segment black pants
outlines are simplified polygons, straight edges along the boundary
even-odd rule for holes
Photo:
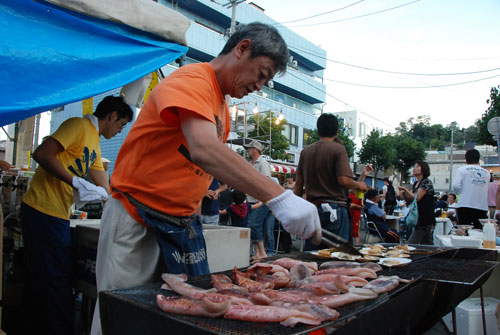
[[[457,212],[458,224],[463,225],[473,225],[477,229],[482,229],[482,225],[479,221],[479,219],[484,219],[488,218],[488,211],[481,210],[473,208],[461,207],[462,208],[457,208]]]
[[[385,204],[384,207],[384,211],[385,211],[387,215],[392,215],[396,206],[395,204]]]

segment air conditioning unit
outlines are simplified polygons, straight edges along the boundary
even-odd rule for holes
[[[297,60],[293,60],[292,63],[293,66],[297,67],[298,65],[298,64]]]

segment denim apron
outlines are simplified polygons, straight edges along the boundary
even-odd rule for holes
[[[156,237],[167,272],[175,274],[186,273],[189,277],[210,274],[210,272],[207,258],[206,245],[202,230],[202,224],[199,216],[195,215],[187,217],[177,217],[162,213],[150,208],[136,200],[126,193],[123,193],[136,208],[140,216],[149,227],[154,230]]]

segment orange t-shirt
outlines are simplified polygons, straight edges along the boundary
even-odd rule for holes
[[[138,117],[122,145],[117,158],[111,181],[111,188],[127,193],[140,202],[160,212],[175,216],[191,216],[199,206],[212,180],[212,176],[191,161],[187,142],[182,131],[178,113],[188,110],[214,123],[217,128],[217,136],[222,143],[226,141],[230,130],[228,106],[220,89],[212,66],[207,63],[199,63],[185,66],[172,73],[154,88],[140,112]],[[137,221],[143,223],[135,207],[131,205],[123,194],[113,191],[113,197],[121,200],[130,215]]]

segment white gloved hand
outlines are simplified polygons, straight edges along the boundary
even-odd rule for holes
[[[90,201],[103,200],[108,200],[108,194],[106,190],[102,187],[94,185],[80,177],[73,177],[72,183],[74,188],[74,200],[77,208],[83,207],[86,203]]]
[[[321,226],[320,221],[316,207],[311,203],[293,194],[292,190],[287,190],[269,201],[267,205],[274,213],[276,218],[280,221],[287,232],[297,235],[303,239],[309,238],[316,234],[321,234]]]

